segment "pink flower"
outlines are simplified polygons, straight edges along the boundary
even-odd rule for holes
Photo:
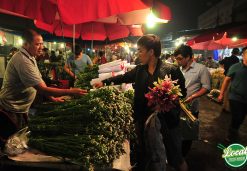
[[[158,79],[158,83],[156,82],[153,84],[156,85],[152,88],[149,88],[150,92],[146,94],[145,95],[145,96],[148,100],[148,106],[153,106],[155,111],[162,112],[168,112],[175,107],[176,107],[175,102],[176,101],[178,100],[181,93],[180,94],[180,89],[175,86],[176,82],[177,84],[177,79],[176,81],[172,81],[169,77],[166,76],[164,80],[162,80]]]

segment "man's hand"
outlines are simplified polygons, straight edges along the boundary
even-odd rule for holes
[[[104,86],[103,82],[99,82],[93,85],[95,88],[99,88]]]
[[[223,94],[220,94],[218,97],[218,102],[221,102],[219,103],[223,102],[223,98],[224,98]]]
[[[184,102],[186,103],[190,103],[194,100],[194,96],[192,95],[188,97]]]
[[[87,90],[85,90],[78,88],[71,88],[70,90],[70,94],[73,95],[81,95],[79,96],[87,94]]]
[[[64,102],[65,100],[64,101],[63,97],[50,97],[50,100],[54,102]]]

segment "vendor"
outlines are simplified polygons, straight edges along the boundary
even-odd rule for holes
[[[78,88],[74,89],[60,89],[47,87],[43,80],[37,65],[35,58],[42,53],[43,45],[43,40],[41,35],[37,32],[33,30],[29,29],[29,30],[24,31],[22,38],[24,42],[22,47],[11,59],[8,64],[5,72],[3,84],[2,88],[0,92],[0,147],[4,147],[4,145],[8,137],[27,125],[27,120],[29,109],[36,95],[37,91],[42,94],[48,96],[51,100],[61,102],[64,100],[58,97],[60,96],[67,95],[84,95],[86,91]]]
[[[71,77],[76,79],[78,74],[81,72],[83,72],[87,66],[92,66],[93,64],[89,56],[85,54],[83,54],[82,49],[79,45],[76,45],[74,55],[70,56],[67,61],[64,67],[65,70]]]
[[[137,130],[138,146],[137,164],[138,170],[142,171],[145,170],[145,166],[147,163],[146,158],[149,157],[145,154],[144,133],[144,124],[149,116],[153,111],[147,104],[147,100],[144,95],[149,92],[149,87],[154,87],[153,83],[158,80],[158,78],[164,79],[166,75],[170,75],[172,80],[178,80],[183,96],[186,96],[185,80],[183,75],[179,68],[172,64],[164,63],[158,58],[161,54],[161,45],[159,37],[155,35],[145,35],[140,38],[137,43],[138,47],[138,53],[140,61],[142,65],[139,65],[134,69],[122,75],[107,79],[94,85],[96,87],[100,87],[106,84],[108,85],[112,83],[116,84],[127,83],[135,83],[134,110],[134,118],[136,125]],[[170,112],[165,114],[161,113],[159,115],[160,121],[162,126],[161,131],[164,139],[164,143],[167,151],[168,163],[172,166],[178,170],[183,171],[181,170],[187,171],[187,165],[182,155],[181,146],[181,134],[179,128],[179,118],[180,108],[178,105],[174,110]]]

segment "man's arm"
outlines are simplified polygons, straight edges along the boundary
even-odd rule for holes
[[[206,67],[202,67],[204,68],[200,71],[200,81],[202,86],[200,90],[193,94],[189,97],[187,98],[185,102],[190,102],[194,99],[200,97],[204,95],[208,92],[210,91],[211,87],[211,76],[207,68]]]
[[[124,83],[133,83],[135,80],[136,72],[136,68],[134,68],[134,69],[128,72],[127,72],[123,75],[121,75],[107,79],[102,82],[108,85],[111,85],[109,84],[113,83],[117,85]]]
[[[130,71],[125,73],[124,75],[121,75],[114,77],[104,80],[101,82],[97,83],[94,85],[96,88],[104,86],[104,84],[109,85],[112,83],[116,84],[117,85],[124,83],[134,83],[136,75],[138,65],[137,67]]]
[[[42,79],[40,72],[39,72],[37,67],[34,65],[32,61],[26,58],[20,58],[20,60],[15,64],[15,68],[17,71],[21,81],[25,87],[33,87],[42,94],[48,96],[54,96],[73,95],[83,95],[87,92],[85,90],[79,89],[60,89],[47,87],[45,83]]]
[[[208,89],[202,87],[200,90],[188,97],[185,101],[187,103],[188,101],[188,103],[192,101],[194,99],[202,96],[208,92]]]
[[[47,87],[45,83],[43,82],[42,82],[37,85],[33,87],[42,94],[48,96],[53,96],[57,97],[67,95],[83,95],[87,93],[87,92],[88,91],[77,88],[69,89],[62,89]]]
[[[230,83],[231,79],[231,77],[226,76],[224,80],[221,88],[219,98],[218,96],[218,101],[221,102],[223,101],[224,95],[226,90]]]
[[[71,70],[68,64],[65,64],[64,67],[65,72],[69,74],[71,77],[75,78],[75,75]]]
[[[87,55],[87,63],[89,66],[93,66],[93,63],[90,57]]]
[[[239,68],[239,64],[235,64],[231,66],[228,71],[227,75],[226,75],[224,80],[222,84],[221,91],[220,89],[220,94],[218,98],[218,101],[221,102],[223,101],[224,96],[225,92],[229,85],[232,79],[233,79],[237,69]]]

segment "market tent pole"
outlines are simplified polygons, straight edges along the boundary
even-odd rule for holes
[[[107,51],[106,47],[107,43],[107,39],[105,39],[105,46],[104,47],[105,57],[107,60],[107,54],[106,49]],[[108,62],[110,62],[109,60]]]
[[[73,55],[74,53],[73,57],[74,55],[74,61],[75,59],[75,24],[73,24]],[[74,79],[76,79],[76,76],[74,72]]]
[[[91,54],[93,54],[93,46],[94,36],[93,23],[92,24],[92,35],[91,48]]]
[[[75,53],[75,24],[73,24],[73,53]]]
[[[66,42],[64,42],[64,47],[65,59],[65,63],[67,63],[68,57],[66,51]],[[62,31],[62,36],[64,40],[64,30],[62,21],[60,20],[61,29]]]

